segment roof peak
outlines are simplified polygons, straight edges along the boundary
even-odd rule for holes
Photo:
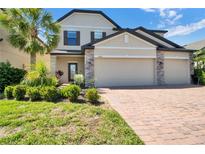
[[[58,19],[57,22],[59,22],[63,20],[69,16],[74,13],[87,13],[100,14],[101,15],[114,25],[116,28],[122,28],[120,26],[109,17],[102,11],[98,10],[93,10],[79,9],[74,9],[70,11]]]

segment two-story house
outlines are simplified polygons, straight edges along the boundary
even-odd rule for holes
[[[86,85],[88,85],[91,80],[94,80],[97,87],[124,86],[153,85],[178,84],[191,84],[191,74],[193,73],[192,52],[194,50],[189,50],[163,37],[163,35],[168,31],[162,30],[151,30],[141,27],[133,29],[123,29],[116,23],[101,11],[81,10],[74,9],[59,19],[58,20],[61,26],[61,34],[60,41],[57,48],[51,52],[50,56],[51,70],[54,74],[56,70],[61,70],[65,73],[62,77],[62,82],[67,83],[73,81],[75,74],[79,73],[85,76]]]

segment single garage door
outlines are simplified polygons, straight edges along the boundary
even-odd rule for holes
[[[127,59],[121,58],[123,59],[117,58],[96,58],[95,61],[95,83],[97,87],[106,87],[125,86],[129,86],[148,85],[153,85],[154,83],[154,59]]]
[[[189,66],[189,61],[187,60],[171,59],[165,59],[164,67],[165,73],[164,71],[165,75],[165,83],[168,84],[190,84]]]

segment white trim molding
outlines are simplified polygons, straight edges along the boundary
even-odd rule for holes
[[[112,27],[97,27],[89,26],[85,26],[71,25],[63,25],[60,27],[65,28],[71,28],[69,29],[81,28],[94,29],[107,29],[111,30],[114,28]]]
[[[128,59],[126,58],[133,59],[139,58],[148,59],[146,58],[151,59],[149,58],[154,59],[157,57],[155,56],[136,56],[122,55],[117,56],[105,55],[100,56],[102,55],[96,55],[93,57],[98,58],[123,58]]]
[[[185,60],[189,60],[189,57],[182,57],[172,56],[174,57],[169,56],[171,57],[164,57],[164,59],[178,59]]]
[[[84,57],[84,55],[54,55],[57,57]],[[51,56],[53,56],[52,54]]]

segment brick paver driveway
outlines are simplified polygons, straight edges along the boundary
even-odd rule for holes
[[[107,98],[113,108],[118,111],[121,115],[127,122],[130,125],[146,144],[205,144],[205,87],[197,87],[192,86],[188,87],[165,87],[161,88],[159,87],[124,89],[100,89],[101,94],[106,98]]]

